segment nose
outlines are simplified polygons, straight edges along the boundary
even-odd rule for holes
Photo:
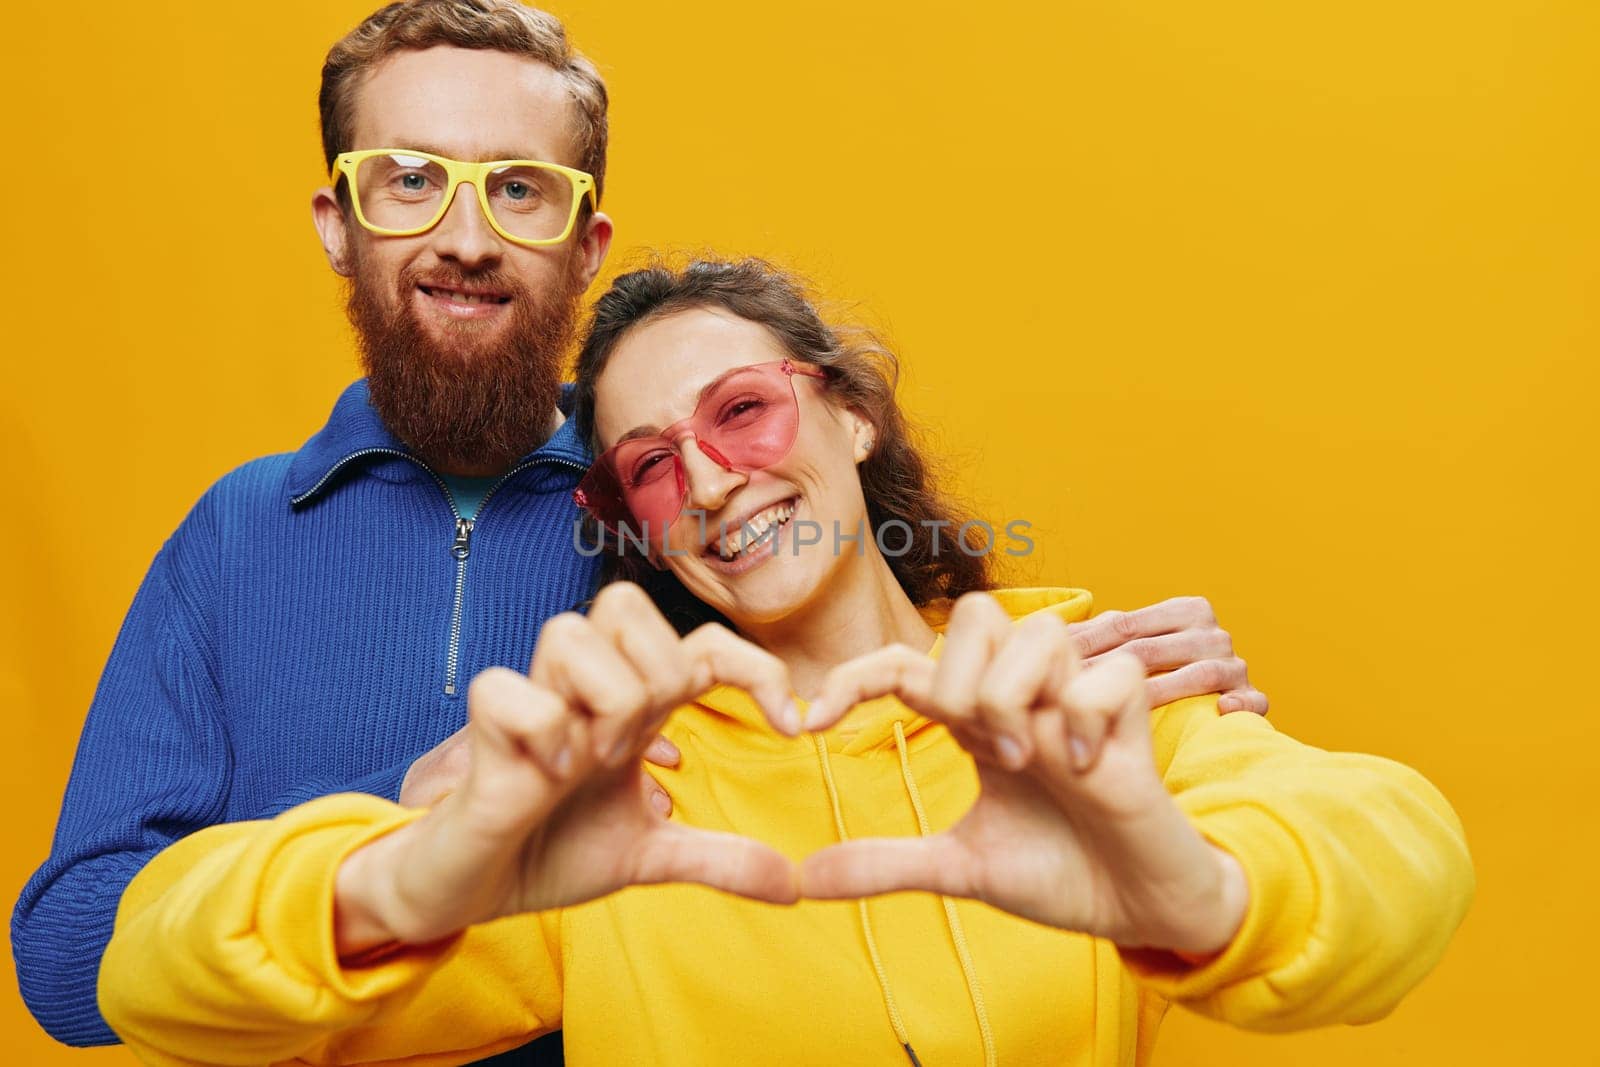
[[[710,514],[721,507],[734,490],[746,483],[748,479],[744,473],[730,469],[713,457],[713,453],[692,434],[686,434],[678,443],[680,462],[684,471],[686,507]]]
[[[454,196],[444,215],[430,233],[433,249],[440,258],[454,261],[467,270],[482,269],[495,266],[503,254],[504,245],[484,214],[475,188],[464,182],[457,186]]]

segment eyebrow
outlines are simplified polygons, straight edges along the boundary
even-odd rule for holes
[[[633,428],[619,438],[616,444],[620,444],[632,440],[657,436],[659,432],[658,428],[641,425]]]

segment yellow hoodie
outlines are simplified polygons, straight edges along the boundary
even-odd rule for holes
[[[1156,760],[1169,790],[1204,835],[1239,858],[1251,888],[1246,920],[1228,949],[1201,967],[1035,924],[975,902],[907,892],[868,900],[771,906],[688,885],[635,887],[581,906],[482,924],[447,942],[341,968],[332,944],[333,879],[345,855],[422,814],[367,795],[324,797],[269,821],[215,826],[176,843],[151,862],[126,890],[100,974],[100,1006],[113,1028],[148,1063],[403,1062],[414,1065],[470,1062],[562,1026],[569,1064],[911,1064],[906,1043],[926,1067],[986,1064],[1144,1065],[1168,1001],[1253,1030],[1277,1030],[1380,1019],[1439,960],[1475,885],[1460,823],[1441,795],[1415,771],[1379,757],[1325,752],[1290,740],[1257,714],[1218,715],[1214,697],[1169,704],[1152,712]],[[653,771],[673,798],[675,820],[762,839],[796,860],[845,836],[910,835],[948,828],[972,805],[978,784],[971,760],[942,728],[887,697],[860,706],[826,734],[786,738],[772,731],[746,693],[722,687],[675,712],[665,731],[684,753],[677,771]],[[1013,617],[1049,610],[1071,621],[1088,617],[1091,598],[1079,590],[1010,590],[997,594]]]

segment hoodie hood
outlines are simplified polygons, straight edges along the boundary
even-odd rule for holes
[[[762,711],[745,690],[721,684],[709,690],[690,706],[679,710],[680,717],[687,712],[699,721],[690,726],[697,734],[723,734],[734,740],[745,757],[770,753],[775,758],[793,754],[796,743],[812,744],[804,738],[785,738],[770,727]],[[878,749],[895,749],[894,724],[899,721],[906,737],[913,737],[932,723],[890,695],[863,702],[850,711],[837,725],[819,735],[830,752],[854,755]],[[1069,588],[1045,587],[995,590],[991,592],[1014,621],[1036,613],[1049,612],[1070,623],[1087,619],[1092,611],[1092,595],[1086,590]],[[928,654],[937,659],[942,652],[950,603],[941,602],[918,609],[938,636]],[[797,700],[804,712],[807,702]]]

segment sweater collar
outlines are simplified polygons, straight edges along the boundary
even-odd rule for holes
[[[348,386],[338,399],[326,425],[304,444],[291,462],[286,486],[291,505],[303,505],[332,482],[332,475],[350,461],[365,453],[399,454],[426,468],[425,464],[386,427],[370,402],[365,378]],[[545,462],[588,467],[594,460],[569,416],[544,445],[520,459],[513,467]],[[573,384],[563,383],[558,406],[565,416],[572,412]]]

